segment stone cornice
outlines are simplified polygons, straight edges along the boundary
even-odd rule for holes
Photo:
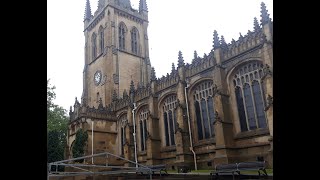
[[[105,15],[105,11],[109,6],[113,8],[114,8],[115,12],[116,13],[120,15],[120,16],[124,16],[137,22],[142,24],[143,22],[147,22],[148,24],[148,20],[138,13],[138,11],[135,13],[129,11],[129,12],[125,9],[119,6],[112,3],[106,6],[96,15],[90,20],[88,25],[84,30],[83,32],[87,30],[90,31],[100,22]]]
[[[87,30],[90,31],[104,18],[105,14],[105,9],[103,9],[97,16],[93,18],[86,28],[85,28],[83,32]]]
[[[143,16],[138,13],[138,11],[135,13],[128,11],[120,6],[116,5],[109,4],[108,6],[113,7],[115,9],[115,13],[118,13],[120,15],[127,16],[127,17],[132,19],[137,22],[142,23],[145,21],[146,22],[148,22],[148,20],[143,17]]]
[[[95,59],[88,64],[89,65],[90,65],[97,61],[103,54],[101,52]]]
[[[244,132],[241,132],[235,135],[234,139],[236,140],[241,139],[250,139],[256,137],[269,135],[269,130],[267,129],[257,129],[253,130]]]
[[[120,52],[127,53],[127,54],[138,57],[139,58],[145,59],[143,58],[145,57],[132,53],[125,50],[120,49],[116,49]]]
[[[251,55],[255,54],[253,52],[257,50],[262,48],[263,44],[258,44],[258,45],[241,53],[237,55],[225,60],[222,62],[222,67],[224,67],[223,65],[225,65],[237,59],[244,59],[248,57],[246,56],[251,57],[253,56]]]

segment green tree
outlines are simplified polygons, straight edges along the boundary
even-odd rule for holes
[[[53,101],[56,97],[56,95],[54,91],[55,90],[55,86],[51,86],[49,82],[49,80],[47,80],[47,144],[48,162],[52,162],[62,160],[64,159],[64,150],[66,143],[67,130],[68,118],[66,115],[67,111],[60,106],[57,105],[53,103]]]
[[[76,133],[76,136],[74,144],[72,149],[72,153],[74,158],[84,156],[84,150],[86,149],[84,149],[88,140],[88,134],[87,132],[82,130],[83,129],[79,129]],[[75,161],[77,162],[83,162],[83,159],[79,160]]]

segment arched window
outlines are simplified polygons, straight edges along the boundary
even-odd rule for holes
[[[214,122],[214,113],[213,92],[213,82],[211,81],[204,81],[195,87],[194,92],[194,101],[196,118],[197,124],[198,134],[198,138],[199,140],[211,138],[215,136],[213,124]]]
[[[146,149],[147,130],[147,120],[149,112],[147,108],[148,107],[146,107],[142,109],[139,114],[139,119],[140,135],[140,143],[141,151],[145,151]]]
[[[264,97],[264,87],[261,82],[261,78],[263,77],[263,70],[262,72],[263,65],[258,62],[254,62],[245,65],[238,70],[234,76],[233,82],[235,89],[235,93],[239,118],[240,122],[240,128],[242,132],[244,131],[253,130],[259,128],[265,128],[267,127],[265,114],[264,109],[265,98]]]
[[[131,47],[132,53],[137,54],[138,52],[138,30],[134,27],[131,32]]]
[[[124,155],[124,146],[126,142],[126,126],[128,122],[127,117],[128,116],[125,115],[121,116],[121,117],[119,121],[120,123],[120,138],[121,142],[120,145],[121,147],[120,146],[121,150],[121,155]]]
[[[100,49],[100,53],[101,55],[104,51],[104,31],[102,26],[100,26],[99,31],[99,41]]]
[[[92,38],[92,55],[93,61],[97,56],[97,45],[96,47],[97,43],[96,37],[97,37],[95,33],[93,33]]]
[[[176,114],[177,100],[176,95],[171,95],[164,100],[163,109],[163,117],[165,134],[165,138],[166,146],[170,146],[175,145],[175,131],[176,123],[177,119]]]
[[[124,24],[122,23],[120,23],[119,26],[119,49],[124,50],[125,50],[125,36],[126,28]]]

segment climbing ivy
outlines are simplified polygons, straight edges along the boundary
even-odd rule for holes
[[[80,129],[76,132],[76,136],[74,144],[72,150],[73,158],[81,157],[84,156],[84,152],[86,144],[88,140],[88,136],[87,131],[85,131],[81,129]],[[78,162],[82,163],[83,161],[83,159],[79,160],[76,160],[76,162]]]

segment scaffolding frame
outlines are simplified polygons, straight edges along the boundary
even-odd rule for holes
[[[149,174],[149,179],[152,179],[152,173],[153,175],[152,169],[144,165],[135,162],[124,158],[120,156],[108,152],[104,152],[102,153],[101,153],[75,158],[48,163],[48,167],[47,178],[49,180],[49,177],[59,177],[76,176],[87,175],[91,176],[100,175],[111,175],[129,173],[145,172]],[[116,166],[109,166],[106,162],[106,165],[86,164],[81,164],[67,163],[69,162],[73,162],[76,160],[86,159],[88,158],[99,157],[104,156],[107,160],[109,157],[109,155],[123,160],[125,161],[136,165],[136,167]],[[62,166],[67,167],[67,166],[82,170],[83,172],[59,172],[58,169],[59,166]],[[105,168],[120,169],[118,170],[114,170],[98,172],[91,171],[87,169],[82,168],[82,167],[95,168]],[[55,171],[51,171],[51,167],[53,166],[57,167]]]

